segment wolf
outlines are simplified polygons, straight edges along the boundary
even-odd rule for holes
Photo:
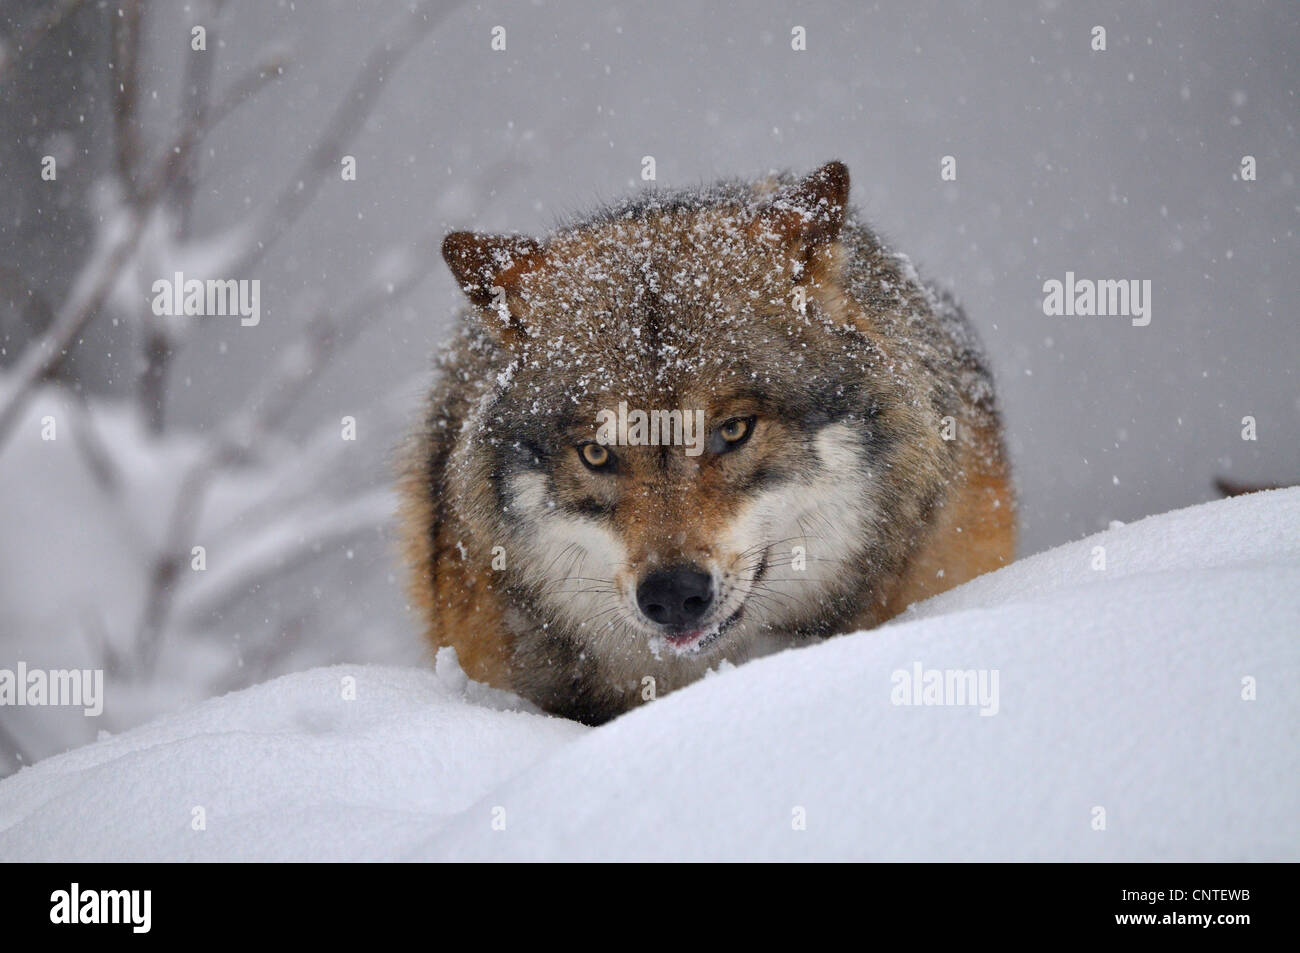
[[[973,328],[950,296],[921,280],[907,258],[888,249],[850,207],[848,168],[832,161],[800,180],[785,174],[682,191],[650,190],[557,229],[542,239],[457,232],[445,236],[442,255],[467,299],[421,423],[406,449],[400,484],[401,520],[411,600],[434,647],[452,646],[469,677],[519,694],[546,711],[594,725],[700,678],[718,665],[877,626],[916,602],[1009,562],[1016,547],[1015,501],[992,378]],[[620,439],[607,424],[622,404],[646,415],[676,413],[705,422],[702,453],[675,442]]]

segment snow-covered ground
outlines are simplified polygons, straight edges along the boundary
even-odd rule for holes
[[[0,859],[806,858],[921,859],[1300,859],[1300,488],[1228,500],[1156,516],[1042,553],[925,603],[886,627],[730,668],[596,730],[541,715],[504,695],[467,682],[447,652],[435,671],[338,665],[295,674],[213,700],[30,767],[0,783]],[[902,705],[902,675],[917,668],[974,671],[987,693],[976,705]]]

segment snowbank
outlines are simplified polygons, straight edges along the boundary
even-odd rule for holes
[[[37,391],[14,438],[0,447],[0,667],[12,670],[20,659],[32,668],[103,668],[109,705],[97,720],[68,709],[11,708],[0,711],[1,722],[33,762],[94,740],[98,730],[120,733],[197,702],[283,674],[342,661],[418,665],[423,648],[399,625],[405,601],[388,527],[396,504],[385,454],[398,438],[378,431],[388,412],[380,404],[363,411],[368,431],[356,442],[342,441],[334,427],[299,446],[266,447],[243,467],[215,469],[195,526],[178,552],[185,556],[152,665],[145,665],[140,627],[160,555],[175,552],[171,526],[186,473],[203,459],[205,435],[185,431],[154,438],[130,405],[103,400],[85,408],[65,388],[50,386]],[[202,572],[191,561],[191,541],[207,552]],[[0,777],[17,769],[0,743]],[[46,415],[58,424],[49,441],[41,438]],[[94,457],[107,484],[95,479]],[[413,391],[400,413],[410,413]],[[0,371],[0,391],[9,383]]]
[[[436,672],[340,666],[287,676],[45,761],[0,783],[0,859],[806,858],[928,859],[1298,859],[1300,848],[1300,489],[1228,500],[1158,516],[1043,553],[930,601],[889,626],[729,669],[595,730],[529,712],[508,697],[467,682],[446,654]],[[976,705],[903,705],[902,674],[930,670],[973,670],[989,693]]]

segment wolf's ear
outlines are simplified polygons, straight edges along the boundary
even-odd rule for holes
[[[523,275],[540,267],[544,253],[542,246],[535,240],[521,236],[503,236],[481,235],[470,232],[452,232],[443,240],[442,254],[459,285],[471,302],[483,310],[481,325],[502,344],[513,347],[528,334],[520,317],[521,303],[517,294],[519,282]]]
[[[849,186],[849,171],[841,161],[831,161],[797,183],[778,190],[758,217],[764,233],[773,234],[801,255],[801,260],[811,261],[820,247],[834,242],[839,236],[848,204]]]
[[[462,290],[473,303],[481,307],[488,307],[503,291],[507,296],[513,291],[519,278],[539,265],[542,252],[540,244],[533,239],[521,236],[493,236],[461,231],[448,234],[442,243],[442,254]]]

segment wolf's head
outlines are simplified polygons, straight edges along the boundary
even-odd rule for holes
[[[694,193],[652,193],[540,240],[458,233],[447,236],[443,255],[478,312],[482,347],[499,351],[502,370],[484,388],[451,461],[460,502],[499,547],[515,604],[534,622],[577,640],[582,650],[611,655],[635,646],[668,657],[703,657],[766,634],[830,634],[861,603],[864,581],[890,566],[898,539],[937,490],[923,479],[904,494],[890,469],[902,464],[914,476],[939,428],[932,408],[901,398],[907,368],[895,365],[851,309],[846,228],[848,172],[833,162],[801,181],[773,181],[760,186],[725,185]],[[876,278],[891,306],[906,279],[886,268]]]

